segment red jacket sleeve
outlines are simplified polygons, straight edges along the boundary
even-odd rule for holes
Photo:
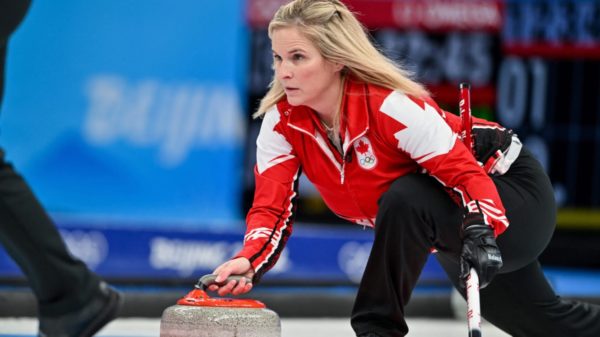
[[[300,166],[291,146],[284,136],[283,128],[280,124],[280,114],[275,107],[265,115],[257,141],[257,163],[255,167],[255,192],[253,204],[246,218],[247,227],[242,250],[235,256],[247,258],[256,272],[255,283],[259,280],[265,272],[274,266],[286,244],[288,238],[291,234],[296,205],[297,185],[300,172]]]

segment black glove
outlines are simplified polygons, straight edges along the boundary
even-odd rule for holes
[[[493,228],[485,223],[482,213],[467,213],[463,220],[462,234],[463,244],[460,259],[460,276],[461,280],[466,281],[470,268],[474,268],[479,277],[480,288],[486,287],[491,281],[503,264],[501,254],[495,239]]]
[[[496,152],[497,151],[505,152],[510,146],[512,142],[513,131],[508,129],[483,127],[476,125],[474,125],[472,129],[472,133],[474,149],[474,153],[477,160],[478,161],[485,165]]]

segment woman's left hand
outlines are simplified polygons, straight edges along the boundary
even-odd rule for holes
[[[460,277],[464,282],[468,277],[470,268],[474,268],[479,277],[480,288],[486,287],[492,280],[503,264],[501,253],[495,239],[493,227],[486,224],[481,213],[468,213],[463,221],[463,245],[460,258]]]

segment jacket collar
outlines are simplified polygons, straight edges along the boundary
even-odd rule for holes
[[[351,75],[345,80],[343,96],[341,103],[340,126],[341,135],[343,135],[344,153],[353,141],[365,134],[369,127],[369,117],[367,99],[367,85],[354,79]],[[306,106],[290,106],[284,97],[281,107],[289,116],[288,124],[295,129],[300,129],[311,135],[315,135],[317,130],[325,131],[316,113],[310,108]]]

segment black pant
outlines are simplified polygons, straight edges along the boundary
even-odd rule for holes
[[[99,277],[91,272],[84,263],[70,254],[55,226],[42,207],[22,177],[13,170],[12,166],[4,161],[4,155],[0,153],[0,241],[9,254],[21,268],[27,279],[38,301],[38,311],[41,316],[56,316],[76,310],[86,304],[99,290]]]
[[[481,290],[482,316],[501,329],[514,336],[532,337],[539,336],[549,337],[600,336],[600,307],[564,300],[556,296],[543,274],[537,259],[549,241],[554,230],[556,209],[550,182],[540,165],[527,150],[523,149],[522,153],[506,174],[499,177],[492,177],[505,207],[510,226],[497,240],[504,259],[504,266],[489,286]],[[426,175],[413,174],[398,178],[381,198],[376,224],[374,244],[359,288],[352,315],[352,325],[356,333],[374,332],[382,336],[406,336],[408,329],[404,317],[404,308],[407,304],[432,247],[437,249],[436,257],[452,282],[464,297],[464,290],[459,285],[459,256],[461,247],[460,230],[462,210],[448,195],[436,180]]]

